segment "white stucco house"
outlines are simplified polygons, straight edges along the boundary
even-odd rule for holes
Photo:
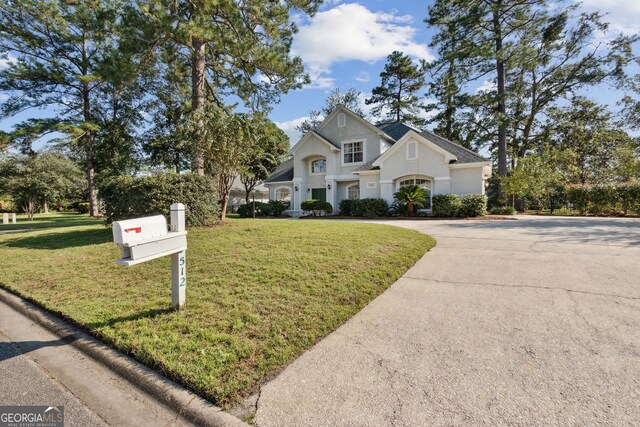
[[[290,200],[290,215],[299,216],[301,202],[310,199],[321,199],[329,202],[337,213],[340,200],[348,199],[371,198],[384,198],[390,205],[394,200],[393,195],[400,187],[415,184],[426,188],[430,195],[454,193],[459,195],[470,194],[485,194],[485,182],[492,174],[491,161],[470,150],[427,131],[420,131],[399,122],[377,125],[373,125],[344,107],[339,106],[328,116],[317,129],[306,134],[290,149],[290,158],[281,164],[265,182],[271,200]]]

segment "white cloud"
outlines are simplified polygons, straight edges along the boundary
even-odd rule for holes
[[[290,140],[290,146],[292,146],[299,141],[302,136],[296,129],[296,127],[303,123],[306,120],[310,118],[305,116],[282,122],[274,122],[278,128],[284,131]]]
[[[367,72],[359,72],[354,78],[356,81],[361,82],[368,82],[370,79],[370,74]]]
[[[430,60],[434,58],[426,45],[414,41],[418,29],[408,25],[415,19],[409,15],[398,16],[394,13],[374,12],[359,4],[351,3],[339,5],[331,9],[317,13],[311,21],[305,24],[299,24],[300,29],[294,40],[292,48],[293,52],[302,57],[312,80],[312,88],[327,88],[335,82],[327,75],[331,73],[332,65],[342,62],[357,60],[371,63],[383,59],[395,50],[401,51],[414,58]]]
[[[477,94],[481,92],[488,92],[497,90],[497,86],[495,82],[487,80],[484,80],[482,84],[476,88],[475,93]]]
[[[11,53],[9,53],[4,57],[0,56],[0,70],[7,68],[9,65],[17,62],[17,58],[11,55]]]
[[[581,0],[584,9],[588,11],[599,11],[605,15],[604,20],[610,23],[610,29],[616,32],[622,32],[628,34],[634,34],[640,32],[640,2],[636,0],[609,0],[605,2],[601,0]]]

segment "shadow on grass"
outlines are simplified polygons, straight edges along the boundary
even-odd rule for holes
[[[111,241],[112,237],[110,229],[100,229],[78,230],[63,232],[41,234],[33,236],[15,238],[6,242],[4,246],[11,247],[33,249],[44,249],[53,250],[93,245],[106,243]]]
[[[46,347],[55,347],[68,345],[77,339],[74,335],[70,335],[57,340],[47,341],[30,341],[8,342],[0,342],[0,361],[3,361],[24,354]]]
[[[117,317],[109,319],[104,321],[98,322],[87,322],[86,326],[91,329],[99,329],[105,327],[110,327],[116,324],[126,322],[134,321],[144,319],[150,319],[167,314],[173,313],[174,309],[168,308],[151,309],[141,312],[125,316]]]

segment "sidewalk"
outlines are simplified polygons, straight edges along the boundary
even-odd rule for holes
[[[89,342],[80,331],[60,337],[0,300],[0,376],[2,383],[0,390],[0,405],[65,405],[65,426],[101,426],[105,425],[124,426],[194,426],[184,415],[198,410],[208,425],[245,425],[240,420],[236,419],[205,402],[197,396],[147,370],[133,361],[128,361],[133,367],[146,376],[145,382],[157,382],[160,388],[166,390],[165,400],[172,394],[180,396],[171,408],[109,368],[73,346],[72,341],[82,340],[105,354],[113,351],[98,342]],[[20,301],[16,297],[1,291],[4,297]]]

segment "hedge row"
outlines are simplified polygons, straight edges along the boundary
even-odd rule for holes
[[[280,201],[269,201],[268,203],[256,202],[255,205],[255,213],[256,217],[260,217],[271,216],[277,217],[281,216],[284,211],[288,208],[286,204]],[[253,203],[249,203],[238,206],[237,212],[241,218],[248,218],[253,217],[253,210],[254,206]]]
[[[169,219],[169,211],[170,205],[177,202],[185,204],[186,210],[185,214],[187,226],[204,226],[213,225],[219,218],[215,180],[210,177],[190,173],[184,174],[161,173],[144,177],[120,176],[107,181],[100,186],[99,191],[100,197],[104,202],[107,222],[143,216],[163,214]]]
[[[432,207],[433,215],[437,217],[474,217],[486,215],[487,205],[487,196],[480,194],[470,194],[460,197],[455,194],[440,194],[432,196]]]
[[[567,199],[569,203],[573,204],[573,208],[578,210],[582,215],[589,213],[600,215],[606,215],[616,213],[630,214],[628,213],[640,214],[640,183],[623,183],[619,184],[597,185],[572,185],[567,187]]]
[[[350,200],[348,199],[340,201],[339,208],[340,215],[347,216],[373,218],[386,216],[389,208],[386,200],[379,198],[367,198],[363,199]]]

